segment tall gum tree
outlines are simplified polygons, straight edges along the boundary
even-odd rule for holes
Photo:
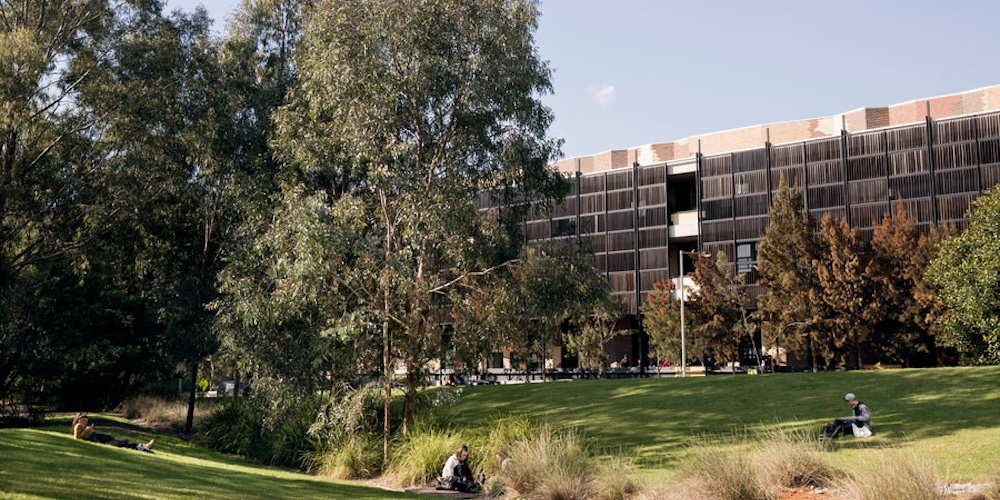
[[[0,3],[0,399],[6,399],[19,385],[31,392],[44,384],[25,381],[24,376],[43,363],[46,333],[43,289],[58,280],[51,266],[63,265],[107,231],[122,212],[122,200],[128,199],[127,189],[114,182],[115,174],[103,168],[102,156],[92,148],[91,139],[99,131],[94,115],[75,105],[82,83],[101,71],[89,58],[80,58],[103,39],[114,15],[106,0],[5,0]]]
[[[518,0],[355,0],[316,2],[297,62],[300,80],[287,106],[278,114],[279,135],[277,144],[287,160],[309,178],[324,180],[330,204],[349,198],[360,204],[366,240],[377,242],[377,250],[354,259],[354,269],[331,276],[348,291],[361,309],[378,313],[382,324],[385,401],[384,456],[389,460],[389,406],[396,351],[406,368],[407,399],[405,425],[412,423],[419,372],[441,333],[434,315],[439,299],[467,273],[486,271],[496,265],[476,253],[495,232],[485,231],[475,200],[478,193],[516,191],[527,199],[549,200],[565,192],[565,181],[547,165],[558,153],[558,142],[545,137],[552,115],[537,98],[551,89],[549,68],[538,56],[534,41],[538,13],[537,2]]]

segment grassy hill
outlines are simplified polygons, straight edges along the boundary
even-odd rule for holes
[[[828,448],[832,461],[847,466],[860,457],[873,456],[885,449],[913,451],[917,456],[934,461],[942,478],[954,481],[976,480],[992,475],[1000,461],[1000,367],[951,368],[723,376],[680,379],[643,379],[580,381],[508,386],[485,386],[466,388],[449,418],[456,427],[477,427],[499,414],[523,414],[558,427],[574,427],[593,440],[598,449],[634,456],[646,475],[655,478],[673,476],[677,464],[695,445],[725,446],[753,439],[757,432],[776,428],[818,436],[823,425],[838,416],[850,416],[850,408],[841,398],[851,391],[872,408],[875,436],[862,440],[850,437],[832,442]]]
[[[68,431],[69,417],[53,420],[49,426],[33,429],[0,429],[0,498],[117,498],[187,499],[192,498],[269,498],[411,499],[420,497],[344,482],[334,481],[268,467],[256,466],[197,447],[178,439],[159,437],[154,454],[75,440]],[[98,431],[140,442],[148,441],[149,434],[121,420],[97,418]]]
[[[863,440],[846,437],[823,448],[833,463],[846,469],[897,452],[910,453],[934,462],[942,479],[958,482],[988,480],[996,475],[1000,457],[1000,367],[852,372],[718,376],[704,378],[607,380],[464,388],[462,396],[446,417],[455,428],[488,427],[498,415],[523,414],[558,428],[577,428],[601,453],[633,455],[646,478],[666,480],[677,475],[677,466],[698,446],[739,449],[757,438],[757,433],[779,428],[813,438],[832,417],[849,415],[849,407],[841,399],[845,392],[854,392],[872,408],[875,437]],[[74,440],[69,433],[67,416],[36,429],[0,429],[0,497],[21,498],[419,498],[414,496],[248,464],[169,437],[159,437],[155,455]],[[102,417],[96,421],[100,431],[137,441],[147,441],[150,433],[121,419]]]

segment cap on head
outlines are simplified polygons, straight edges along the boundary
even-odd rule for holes
[[[854,393],[847,393],[844,397],[843,399],[846,401],[852,401],[857,399]]]

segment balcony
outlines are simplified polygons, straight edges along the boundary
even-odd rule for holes
[[[669,238],[698,237],[698,213],[696,209],[688,211],[676,212],[670,215]]]

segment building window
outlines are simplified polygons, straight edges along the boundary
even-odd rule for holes
[[[737,245],[737,263],[737,274],[741,274],[746,272],[750,272],[753,268],[753,264],[756,260],[756,242],[750,242],[746,243],[741,243]]]
[[[576,234],[576,222],[575,218],[569,218],[565,219],[553,220],[551,223],[551,233],[552,237],[556,237],[567,236]]]

